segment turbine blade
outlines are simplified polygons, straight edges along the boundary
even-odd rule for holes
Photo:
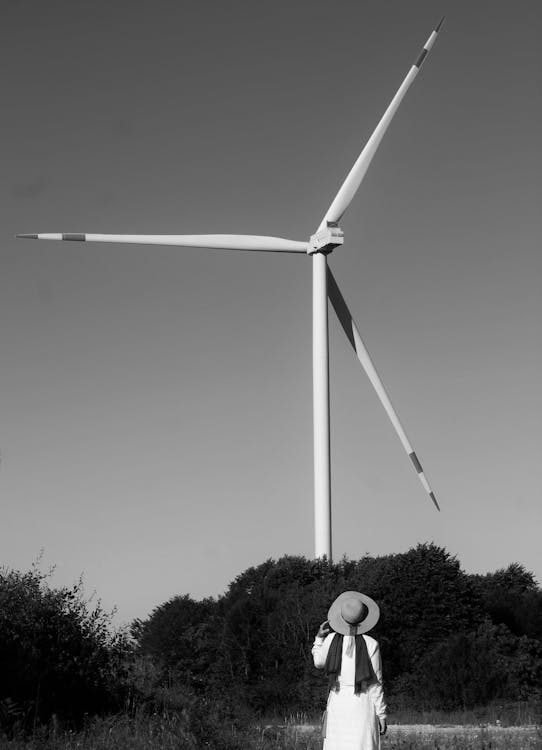
[[[384,135],[408,89],[416,77],[427,54],[433,45],[444,20],[443,17],[431,34],[418,57],[405,78],[348,175],[325,215],[319,227],[318,231],[326,227],[329,222],[339,222],[341,218],[353,199],[362,181]]]
[[[140,244],[169,245],[187,247],[197,247],[213,249],[224,249],[268,252],[307,253],[308,243],[276,237],[226,234],[200,235],[133,235],[111,234],[67,233],[47,233],[45,234],[19,234],[15,237],[29,239],[83,241]]]
[[[413,449],[402,425],[366,348],[356,325],[334,278],[328,267],[328,295],[337,316],[354,350],[378,396],[405,450],[412,462],[422,484],[437,509],[440,510],[437,500],[426,478],[421,465]]]

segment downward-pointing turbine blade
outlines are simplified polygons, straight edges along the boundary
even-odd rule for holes
[[[325,228],[329,222],[339,222],[341,218],[353,199],[381,142],[383,137],[407,91],[417,75],[424,60],[433,45],[444,20],[443,17],[428,39],[418,57],[405,78],[357,160],[349,173],[319,226],[319,230]]]
[[[436,508],[441,511],[436,498],[426,478],[417,456],[413,449],[402,425],[366,348],[356,325],[334,278],[328,267],[328,296],[340,322],[355,352],[391,421],[396,432],[405,450],[412,462],[421,482]]]
[[[189,247],[198,247],[212,249],[223,249],[268,252],[303,253],[307,252],[308,243],[299,241],[275,237],[247,235],[216,234],[212,235],[133,235],[111,234],[67,233],[47,233],[45,234],[17,234],[18,238],[49,240],[80,241],[139,244],[166,245]]]

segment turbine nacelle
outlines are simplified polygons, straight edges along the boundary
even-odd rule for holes
[[[310,237],[307,252],[310,255],[320,252],[327,255],[332,252],[334,248],[344,244],[344,234],[337,222],[328,221],[325,227]]]

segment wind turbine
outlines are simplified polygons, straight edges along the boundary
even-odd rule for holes
[[[16,237],[33,239],[163,245],[263,252],[302,253],[311,255],[313,270],[313,386],[315,558],[326,556],[331,561],[331,516],[329,366],[328,297],[348,339],[372,384],[424,488],[439,511],[439,505],[387,393],[363,342],[358,329],[327,263],[327,255],[344,243],[344,235],[338,224],[352,201],[387,129],[408,89],[416,77],[426,56],[434,44],[444,19],[442,19],[431,34],[339,190],[316,231],[307,242],[267,236],[221,234],[199,235],[138,235],[71,233],[20,234]]]

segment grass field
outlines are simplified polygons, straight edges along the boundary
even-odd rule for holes
[[[537,726],[493,727],[464,726],[458,725],[440,726],[439,725],[390,725],[387,734],[382,740],[382,750],[421,750],[426,749],[443,750],[542,750],[542,730]],[[322,746],[318,731],[312,728],[299,726],[291,729],[289,739],[284,738],[282,746],[278,741],[276,747],[282,747],[286,750],[290,748],[298,750],[319,750]]]
[[[148,717],[144,719],[131,719],[122,716],[91,720],[86,728],[79,732],[57,733],[53,726],[38,732],[34,738],[0,740],[0,750],[197,750],[204,747],[214,750],[322,750],[319,728],[313,724],[275,724],[257,728],[247,733],[239,734],[225,726],[223,737],[216,737],[204,745],[196,744],[178,717]],[[418,725],[391,725],[386,736],[382,739],[382,750],[521,750],[542,750],[542,731],[540,727],[532,726],[500,727],[496,726]]]
[[[538,727],[502,727],[434,726],[428,725],[406,726],[392,726],[382,745],[390,750],[402,749],[407,750],[421,748],[432,748],[445,750],[452,749],[462,750],[469,748],[484,750],[533,750],[537,748],[542,748],[542,734]]]

